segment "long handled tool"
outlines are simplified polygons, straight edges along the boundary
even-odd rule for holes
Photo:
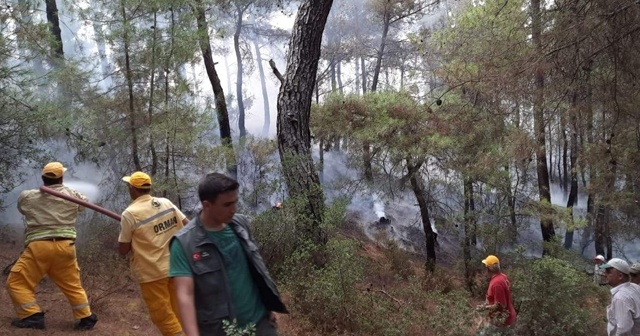
[[[98,212],[110,217],[118,221],[121,221],[121,216],[111,211],[89,202],[57,191],[46,186],[42,186],[39,188],[41,192],[44,192],[52,195],[75,203],[91,209]]]
[[[80,205],[93,210],[110,217],[120,222],[121,216],[111,211],[92,203],[57,191],[46,186],[42,186],[38,189],[41,191],[52,195],[69,201]],[[17,260],[17,259],[11,263],[3,269],[3,274],[8,275],[11,269]]]

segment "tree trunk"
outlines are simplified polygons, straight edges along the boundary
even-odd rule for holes
[[[387,88],[392,87],[392,83],[390,83],[389,74],[389,69],[390,68],[386,67],[384,72],[385,74],[385,88]]]
[[[125,56],[125,75],[127,83],[128,91],[129,126],[131,135],[131,147],[133,163],[136,171],[141,171],[142,169],[138,152],[138,140],[135,110],[133,87],[133,78],[130,62],[129,22],[127,16],[124,1],[121,4],[121,13],[123,20],[124,29],[123,30],[124,50]]]
[[[336,70],[336,65],[333,60],[331,60],[329,65],[330,69],[331,90],[332,94],[334,91],[335,93],[337,89]]]
[[[568,143],[566,131],[566,123],[564,114],[561,114],[560,118],[561,122],[562,146],[563,144],[562,151],[562,173],[561,182],[564,190],[566,190],[568,186],[569,177],[568,172],[568,161],[567,163],[568,155]],[[575,129],[574,132],[578,132]],[[560,172],[560,167],[559,170]]]
[[[376,92],[380,74],[382,61],[383,56],[390,23],[389,13],[385,12],[383,23],[383,32],[380,46],[378,50],[372,83],[371,92]],[[369,143],[365,142],[363,145],[363,155],[364,175],[365,179],[369,185],[373,185],[373,176],[371,147]],[[363,77],[363,93],[365,85],[364,84],[364,74]]]
[[[420,176],[418,167],[421,165],[414,165],[411,159],[407,158],[407,164],[408,174],[410,178],[410,182],[420,210],[421,219],[423,224],[423,229],[425,233],[426,241],[427,260],[425,264],[425,267],[428,272],[433,273],[435,269],[436,260],[435,243],[435,235],[431,226],[428,207],[428,202],[424,185]]]
[[[358,58],[356,58],[354,62],[355,68],[355,90],[356,94],[359,94],[360,90],[360,77],[361,79],[360,70],[360,63]]]
[[[534,127],[536,134],[537,150],[536,150],[538,185],[540,201],[551,204],[549,177],[546,156],[545,124],[544,121],[544,72],[541,64],[536,64],[534,81],[535,80],[534,113]],[[531,0],[532,29],[532,39],[536,47],[537,53],[541,58],[543,54],[541,36],[542,29],[541,6],[541,0]],[[555,235],[553,222],[548,214],[542,214],[540,223],[541,227],[543,242],[550,242]],[[545,247],[542,252],[545,254],[549,251]]]
[[[245,109],[243,99],[243,65],[242,56],[240,48],[240,41],[239,41],[242,28],[244,10],[237,6],[237,17],[234,36],[233,39],[237,65],[237,72],[236,93],[238,109],[238,120],[239,134],[240,138],[244,138],[246,136],[245,119]]]
[[[152,50],[150,72],[150,89],[148,109],[148,119],[147,121],[150,128],[153,124],[153,108],[155,88],[156,57],[157,31],[157,11],[154,11],[153,16],[153,29]],[[152,165],[150,171],[151,176],[155,176],[157,172],[158,166],[158,159],[155,147],[153,136],[155,132],[151,131],[149,133],[149,147],[151,154],[152,161]]]
[[[332,93],[339,92],[342,94],[344,93],[342,85],[341,74],[341,70],[340,61],[336,62],[332,61],[331,73]],[[330,142],[327,147],[332,147],[336,151],[340,151],[340,137],[336,137],[332,140],[330,139],[326,140]],[[323,147],[320,148],[323,149]]]
[[[518,239],[518,230],[516,214],[515,210],[516,204],[516,195],[520,179],[518,164],[515,162],[513,166],[516,177],[516,184],[512,191],[511,184],[511,178],[510,169],[508,165],[505,168],[509,177],[508,186],[508,203],[510,215],[511,224],[511,228],[510,232],[512,241],[515,243]],[[521,126],[521,117],[520,106],[519,101],[516,101],[514,111],[514,121],[515,127],[519,129]],[[526,176],[526,166],[524,169],[524,173]]]
[[[51,61],[53,67],[61,65],[60,62],[62,62],[64,58],[63,43],[61,35],[61,31],[59,21],[59,14],[56,2],[56,0],[46,0],[46,12],[47,20],[49,25],[49,29],[54,38],[51,45],[52,56]]]
[[[367,76],[366,65],[364,57],[362,57],[360,58],[361,66],[361,70],[362,84],[361,82],[362,87],[362,91],[363,95],[367,92]]]
[[[319,145],[319,160],[318,164],[319,174],[319,180],[321,184],[323,183],[324,171],[324,151],[325,153],[324,144],[324,138],[320,138]]]
[[[602,254],[608,259],[613,257],[611,232],[609,223],[610,219],[609,207],[607,203],[607,196],[603,197],[599,197],[597,209],[595,216],[595,249],[597,254]],[[615,178],[611,179],[610,175],[615,176],[615,171],[616,169],[615,164],[612,164],[609,171],[605,174],[606,185],[606,190],[603,194],[607,194],[613,192],[613,182],[615,182]]]
[[[600,206],[603,208],[604,234],[604,241],[606,245],[607,253],[607,259],[613,258],[611,223],[611,195],[615,193],[616,189],[615,185],[617,172],[617,161],[613,155],[612,146],[614,139],[613,133],[606,141],[608,145],[606,152],[609,157],[609,163],[608,168],[605,174],[605,180],[606,184],[605,197],[602,198],[602,202]]]
[[[469,238],[471,246],[477,246],[477,230],[475,218],[475,206],[474,197],[473,180],[469,178],[465,178],[464,182],[465,206],[465,225],[468,225],[464,228],[469,230],[464,234]]]
[[[384,51],[386,46],[386,41],[390,25],[390,14],[388,10],[385,10],[383,21],[383,29],[380,46],[377,52],[376,64],[374,70],[373,78],[372,82],[371,91],[375,92],[377,89],[379,78],[380,70],[381,72],[382,59],[384,55]]]
[[[169,54],[165,61],[164,68],[165,66],[164,75],[164,105],[165,111],[169,111],[169,70],[171,66],[174,48],[175,36],[175,15],[173,7],[170,7],[170,15],[171,21]],[[165,181],[169,181],[170,172],[169,163],[170,157],[174,157],[170,147],[171,142],[170,135],[170,130],[165,131],[165,142],[164,171],[164,175]],[[167,187],[163,191],[163,197],[168,197]],[[175,189],[178,193],[178,187],[176,182]],[[180,71],[176,71],[178,78]],[[174,138],[175,136],[175,126],[174,128]],[[173,168],[175,169],[175,163]],[[174,174],[175,177],[175,170]]]
[[[549,122],[549,125],[547,130],[548,134],[549,135],[545,137],[549,139],[549,147],[548,145],[549,150],[548,171],[550,175],[549,178],[550,182],[554,182],[554,173],[553,158],[554,150],[552,133],[551,128],[551,122]],[[543,121],[544,119],[544,112],[543,114]]]
[[[520,129],[521,125],[521,114],[519,101],[516,101],[514,110],[515,116],[514,120],[515,126],[516,128]]]
[[[336,76],[338,88],[338,90],[342,95],[344,92],[344,90],[342,80],[341,63],[339,60],[336,65]]]
[[[327,239],[320,226],[322,222],[324,213],[324,197],[318,174],[311,155],[310,131],[309,124],[311,104],[321,49],[322,35],[333,0],[303,0],[300,5],[292,31],[287,62],[287,68],[278,97],[278,110],[277,129],[278,145],[282,166],[282,170],[290,197],[306,203],[302,214],[308,216],[306,226],[311,239],[318,243],[325,244]]]
[[[605,225],[606,227],[605,209],[604,205],[600,204],[597,208],[595,216],[595,235],[594,242],[596,253],[605,256],[607,256],[605,249],[606,241],[606,235],[607,231]],[[608,261],[609,257],[607,257]],[[598,201],[602,202],[601,200]]]
[[[365,141],[362,148],[363,150],[363,156],[364,174],[365,180],[370,187],[373,183],[373,178],[372,159],[370,143],[366,141]]]
[[[571,180],[570,191],[567,202],[567,208],[569,209],[570,221],[567,227],[567,232],[565,236],[565,240],[564,247],[567,249],[571,249],[573,244],[574,232],[573,207],[577,204],[578,190],[578,180],[576,162],[577,164],[578,150],[577,119],[576,112],[578,111],[573,111],[571,118],[572,129],[571,148],[570,162],[571,168]],[[574,103],[577,99],[577,94],[574,94]],[[566,154],[566,145],[565,147],[565,156]],[[566,171],[566,164],[565,169]]]
[[[583,249],[588,245],[592,238],[592,235],[595,236],[595,223],[594,200],[594,196],[590,191],[587,196],[587,213],[586,217],[587,221],[587,225],[583,231],[582,244]],[[594,243],[596,251],[598,251],[598,246]],[[597,254],[602,254],[601,252]]]
[[[592,63],[591,59],[587,59],[584,83],[586,86],[586,94],[584,106],[584,114],[579,117],[585,121],[587,130],[582,132],[581,143],[581,147],[583,150],[588,146],[593,145],[593,108],[591,74],[591,67]],[[583,187],[584,187],[588,190],[587,203],[587,227],[584,229],[582,242],[583,248],[587,245],[591,238],[591,234],[596,232],[595,224],[594,193],[592,188],[587,188],[587,174],[589,183],[592,183],[594,175],[593,173],[594,167],[587,167],[586,163],[581,165],[580,170]],[[595,244],[596,251],[598,251],[598,245]],[[586,137],[586,147],[584,143]],[[581,160],[585,162],[587,160]]]
[[[510,220],[511,226],[509,232],[512,243],[516,243],[518,238],[518,233],[517,220],[515,208],[516,202],[516,197],[515,192],[512,188],[511,183],[511,178],[509,166],[506,166],[505,169],[509,177],[509,180],[507,186],[507,198],[509,210]],[[515,166],[514,169],[518,169]],[[516,191],[517,189],[517,183],[516,185]],[[516,175],[518,174],[516,170]]]
[[[227,173],[234,178],[237,178],[237,165],[232,143],[231,131],[227,107],[223,89],[213,61],[210,40],[203,2],[203,0],[195,0],[195,6],[192,8],[196,17],[197,25],[199,32],[198,41],[202,53],[206,71],[212,87],[214,95],[221,140],[223,145],[229,148],[229,156],[227,162]]]
[[[263,125],[262,132],[263,137],[267,137],[269,133],[270,127],[270,112],[269,99],[267,90],[266,79],[264,70],[262,62],[263,62],[259,46],[257,42],[253,41],[259,73],[262,93],[263,99],[264,121]]]
[[[465,272],[465,277],[467,288],[472,294],[474,287],[473,271],[475,268],[471,263],[471,246],[477,246],[473,241],[473,237],[475,234],[474,225],[473,192],[473,184],[470,179],[465,177],[463,185],[464,193],[464,230],[463,253]]]
[[[53,37],[50,41],[50,51],[48,57],[48,62],[53,69],[57,69],[63,66],[64,62],[63,41],[62,41],[59,17],[59,12],[56,4],[56,0],[45,0],[46,8],[46,15],[49,27],[49,30]],[[57,97],[65,110],[71,105],[71,98],[72,92],[69,91],[67,83],[63,81],[58,81],[56,89]]]

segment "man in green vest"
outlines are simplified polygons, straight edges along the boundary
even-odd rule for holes
[[[97,316],[91,312],[86,293],[81,284],[75,246],[76,232],[75,226],[78,213],[84,210],[84,206],[47,194],[36,189],[23,191],[18,198],[18,209],[25,219],[25,249],[12,268],[7,280],[7,289],[19,318],[11,323],[13,327],[22,328],[45,329],[44,314],[36,302],[35,287],[46,274],[59,287],[70,303],[76,321],[75,330],[91,330],[97,322]],[[42,178],[44,185],[54,190],[87,201],[86,197],[74,190],[63,185],[63,175],[66,170],[60,162],[51,162],[45,166],[42,172]]]
[[[236,214],[239,185],[235,180],[221,174],[213,173],[207,175],[198,185],[198,193],[202,206],[201,212],[173,237],[170,247],[170,265],[169,276],[174,278],[183,330],[187,336],[197,335],[204,336],[224,336],[223,321],[236,321],[241,329],[253,324],[257,336],[277,336],[275,312],[288,313],[271,278],[249,229],[249,219],[245,216]]]

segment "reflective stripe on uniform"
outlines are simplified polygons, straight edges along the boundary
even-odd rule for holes
[[[30,233],[26,235],[25,243],[28,244],[29,242],[39,240],[51,238],[67,238],[76,239],[76,232],[75,228],[55,228],[57,229],[38,230],[40,231]]]
[[[141,221],[136,224],[138,227],[150,222],[154,220],[159,217],[163,216],[174,211],[173,207],[168,209],[166,209],[152,216]]]
[[[36,301],[32,301],[19,306],[16,306],[15,308],[18,312],[18,310],[22,310],[28,308],[37,304]]]
[[[78,310],[88,306],[90,305],[88,303],[84,303],[82,304],[81,304],[73,306],[72,307],[73,310]]]

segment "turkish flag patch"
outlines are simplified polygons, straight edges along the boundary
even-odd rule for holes
[[[198,261],[202,259],[202,256],[200,252],[194,252],[192,255],[193,262],[194,261]]]

